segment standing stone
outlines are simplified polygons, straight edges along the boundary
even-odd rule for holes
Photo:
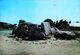
[[[50,35],[51,31],[51,28],[49,22],[43,22],[42,25],[42,29],[45,34],[46,35]]]

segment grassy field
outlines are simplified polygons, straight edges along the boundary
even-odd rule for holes
[[[0,30],[0,35],[7,36],[13,31],[11,30]]]

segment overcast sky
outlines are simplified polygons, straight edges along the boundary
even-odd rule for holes
[[[39,24],[45,20],[47,18],[49,18],[53,20],[54,21],[58,20],[63,19],[70,21],[72,21],[72,25],[76,25],[75,23],[75,22],[79,20],[80,21],[80,0],[0,0],[0,21],[2,21],[14,24],[14,23],[18,23],[19,20],[22,19],[27,21],[30,22],[34,23]],[[77,25],[79,25],[80,25],[80,23],[78,24]]]

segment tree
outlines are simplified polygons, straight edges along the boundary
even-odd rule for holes
[[[79,21],[76,21],[76,23],[80,23]]]
[[[60,21],[56,21],[56,22],[55,26],[60,29],[70,28],[69,27],[69,23],[70,25],[71,21],[68,22],[68,21],[61,19]]]
[[[71,24],[71,21],[69,21],[69,24]]]
[[[45,19],[44,22],[49,22],[51,27],[53,27],[55,25],[51,19]]]

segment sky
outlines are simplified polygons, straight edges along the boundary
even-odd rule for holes
[[[28,22],[31,22],[36,24],[40,24],[42,22],[46,19],[49,18],[53,20],[54,21],[63,19],[68,21],[72,21],[71,25],[73,25],[80,26],[80,23],[75,23],[76,21],[80,21],[80,0],[0,0],[0,21],[1,21],[14,24],[19,22],[19,20],[22,20],[20,19],[25,20]]]

